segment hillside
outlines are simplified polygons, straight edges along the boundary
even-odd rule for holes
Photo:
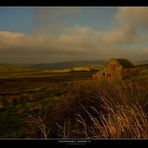
[[[139,64],[141,65],[136,65],[137,70],[138,69],[142,69],[140,70],[144,69],[148,69],[148,64]]]
[[[34,68],[49,69],[62,69],[66,68],[79,67],[84,66],[97,65],[101,65],[105,63],[105,61],[97,60],[93,60],[95,61],[66,61],[53,63],[45,64],[35,64],[30,67]]]
[[[80,137],[82,138],[86,136],[81,129],[83,129],[82,124],[84,121],[86,125],[86,130],[90,137],[131,137],[129,136],[138,137],[133,130],[129,125],[135,123],[135,118],[139,125],[133,125],[139,128],[140,122],[142,126],[138,129],[145,133],[139,137],[147,137],[146,133],[143,125],[147,125],[147,123],[142,123],[141,118],[137,113],[140,111],[134,110],[135,117],[131,120],[133,116],[133,108],[131,108],[131,103],[137,110],[137,106],[133,103],[138,100],[140,103],[144,113],[147,113],[147,109],[148,69],[148,64],[135,66],[140,70],[138,74],[133,76],[120,84],[96,84],[92,77],[92,75],[96,73],[97,68],[101,68],[101,63],[100,66],[94,64],[90,66],[78,66],[61,69],[47,69],[27,67],[22,67],[15,65],[0,65],[0,133],[0,138],[44,138],[38,127],[34,123],[40,122],[46,125],[47,129],[51,129],[47,137],[51,138],[56,137],[60,138],[63,137],[61,131],[64,126],[67,131],[69,124],[72,129],[70,129],[68,137]],[[103,116],[105,119],[107,126],[109,132],[105,135],[102,133],[101,135],[96,132],[91,131],[96,124],[90,123],[88,115],[82,106],[84,106],[97,120],[97,127],[98,127],[101,117],[94,113],[91,107],[100,112],[104,108]],[[114,119],[121,119],[126,133],[120,133],[122,125],[114,123],[114,121],[119,121]],[[105,102],[108,97],[112,106],[107,107]],[[110,136],[110,128],[116,129],[117,132]],[[120,103],[118,99],[124,100],[128,100],[130,104],[126,101],[126,105]],[[102,103],[98,94],[102,94],[103,98],[107,97]],[[109,111],[110,115],[109,120],[105,113]],[[79,119],[81,115],[84,120],[81,122]],[[147,117],[144,117],[143,121],[147,121]],[[119,111],[124,114],[115,114]],[[128,118],[129,124],[124,120]],[[113,121],[113,124],[108,123],[108,121]],[[96,129],[100,132],[100,128]],[[107,128],[102,126],[101,128]],[[128,129],[125,128],[128,126]],[[107,110],[111,108],[111,110]]]

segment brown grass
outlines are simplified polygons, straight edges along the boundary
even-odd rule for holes
[[[47,138],[49,134],[51,129],[46,126],[45,122],[42,120],[40,116],[37,118],[33,117],[32,115],[28,115],[26,119],[26,121],[31,128],[29,129],[33,129],[29,132],[33,132],[35,134],[41,135],[41,139],[42,138],[48,139]]]
[[[46,129],[43,122],[41,122],[41,126],[37,126],[40,131],[45,138],[49,137],[52,138],[98,138],[96,139],[103,138],[148,138],[148,123],[147,112],[146,108],[148,107],[146,102],[148,102],[148,83],[143,83],[128,81],[123,82],[109,83],[104,83],[98,84],[94,82],[88,83],[90,82],[82,83],[84,84],[78,83],[74,83],[67,89],[67,93],[62,96],[60,101],[50,114],[46,114],[46,121],[50,120],[50,126],[46,124]],[[46,130],[47,126],[49,130],[50,128],[50,133],[47,134]]]
[[[86,136],[86,138],[89,132],[91,134],[89,134],[91,138],[148,138],[148,122],[145,114],[141,108],[134,105],[131,105],[127,104],[123,106],[110,107],[107,107],[108,113],[105,115],[102,114],[97,111],[96,109],[92,108],[98,114],[99,118],[96,116],[91,115],[84,107],[84,109],[88,114],[92,123],[91,125],[87,125],[87,121],[86,123],[85,119],[82,119],[81,115],[79,115],[81,118],[80,120],[84,126],[89,128],[84,128],[85,133],[87,133]]]

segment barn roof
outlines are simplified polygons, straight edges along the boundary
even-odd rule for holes
[[[114,58],[114,60],[115,60],[121,65],[125,68],[133,68],[134,66],[131,62],[126,59],[116,58]],[[113,60],[113,59],[112,59],[112,60]]]

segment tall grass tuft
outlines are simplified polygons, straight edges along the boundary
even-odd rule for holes
[[[67,93],[61,96],[60,101],[48,116],[48,113],[46,119],[50,120],[50,127],[51,127],[49,135],[43,130],[43,134],[45,138],[92,138],[96,139],[105,138],[130,138],[134,139],[139,138],[148,138],[148,118],[147,114],[148,100],[148,83],[140,83],[132,81],[121,81],[123,82],[106,83],[108,82],[98,83],[94,82],[88,83],[90,82],[82,83],[73,83],[72,87],[67,88]],[[49,128],[47,124],[45,125]],[[42,131],[42,128],[39,129]]]

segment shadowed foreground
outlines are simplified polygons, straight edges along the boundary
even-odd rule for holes
[[[147,81],[143,81],[138,82],[134,81],[124,81],[126,82],[106,83],[96,84],[95,82],[73,83],[67,90],[65,94],[60,97],[61,101],[52,109],[47,107],[38,117],[34,117],[29,114],[26,120],[28,124],[30,137],[56,138],[148,138],[148,120],[147,115],[148,111],[147,109],[148,105],[147,101],[148,97],[148,85]]]

